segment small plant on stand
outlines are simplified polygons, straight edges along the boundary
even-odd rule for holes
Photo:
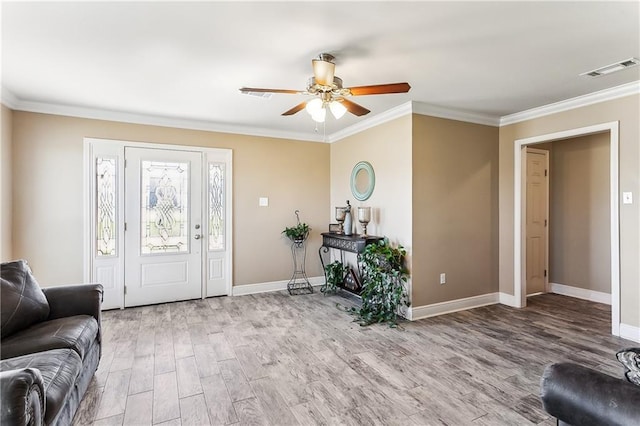
[[[299,219],[299,212],[297,209],[295,212],[297,220],[297,225],[293,227],[287,227],[281,232],[284,234],[292,241],[296,243],[300,243],[306,240],[308,236],[311,229],[306,223],[301,223]]]
[[[309,281],[305,271],[306,250],[306,246],[305,242],[309,235],[311,228],[305,223],[301,223],[299,217],[299,212],[297,209],[295,213],[297,220],[297,225],[293,227],[287,227],[282,231],[291,241],[291,251],[293,263],[293,274],[287,285],[287,289],[290,295],[299,294],[313,293],[313,289]]]
[[[326,280],[326,285],[320,290],[325,294],[336,293],[338,286],[343,283],[347,271],[344,265],[339,261],[335,261],[325,266]]]
[[[290,239],[295,242],[304,241],[308,236],[310,228],[306,223],[301,223],[293,227],[288,227],[282,232]]]
[[[397,326],[398,313],[401,306],[410,306],[406,285],[409,275],[408,271],[405,266],[406,251],[402,246],[392,247],[389,243],[387,238],[376,243],[367,245],[361,256],[363,288],[361,292],[362,304],[360,308],[351,307],[350,312],[356,316],[356,321],[363,325],[386,322],[392,327]]]

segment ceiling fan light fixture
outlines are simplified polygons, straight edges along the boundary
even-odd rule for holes
[[[333,116],[337,119],[339,119],[345,114],[347,110],[345,106],[340,102],[334,100],[329,103],[329,107]]]
[[[313,59],[312,62],[313,69],[316,83],[322,86],[331,86],[333,83],[335,68],[335,63],[320,59]]]
[[[323,109],[323,101],[319,98],[315,98],[309,101],[308,101],[305,107],[305,110],[312,116],[317,113],[321,110]]]
[[[323,123],[325,121],[326,117],[326,109],[324,108],[322,108],[316,112],[311,116],[314,121],[319,123]]]

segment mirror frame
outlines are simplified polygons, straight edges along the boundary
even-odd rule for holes
[[[375,186],[375,174],[372,166],[369,162],[363,161],[359,161],[354,167],[352,171],[350,181],[351,191],[356,200],[360,201],[364,201],[370,198],[374,190]],[[357,175],[361,170],[365,170],[368,174],[368,182],[367,189],[363,192],[358,191],[356,184],[356,179]]]

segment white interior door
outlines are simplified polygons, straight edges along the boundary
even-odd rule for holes
[[[135,306],[198,298],[202,298],[202,154],[198,152],[125,147],[125,306]]]
[[[528,295],[545,292],[548,280],[547,272],[548,266],[548,165],[548,151],[527,148],[526,205],[526,290]]]

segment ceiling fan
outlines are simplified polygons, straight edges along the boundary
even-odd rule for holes
[[[306,90],[252,88],[243,87],[239,90],[243,93],[274,93],[315,95],[313,100],[303,102],[286,111],[281,115],[286,116],[292,115],[304,109],[309,113],[316,122],[325,122],[327,107],[331,112],[336,119],[340,118],[348,111],[357,116],[362,116],[367,114],[371,111],[345,98],[350,96],[372,95],[398,93],[405,93],[410,90],[410,86],[407,82],[364,86],[343,87],[342,79],[336,76],[334,58],[331,54],[323,53],[316,58],[312,60],[313,71],[314,75],[309,80]]]

